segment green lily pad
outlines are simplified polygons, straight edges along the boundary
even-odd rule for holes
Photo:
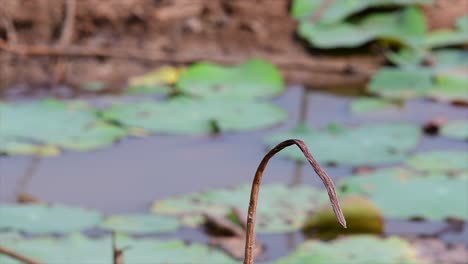
[[[120,232],[133,233],[146,233],[165,232],[174,231],[178,229],[180,225],[178,220],[171,217],[152,214],[132,214],[128,215],[114,215],[107,218],[105,220],[100,226],[104,228]]]
[[[444,136],[455,139],[462,140],[468,140],[468,120],[453,120],[455,121],[451,121],[446,124],[442,126],[441,133]]]
[[[343,127],[338,130],[329,128],[319,131],[315,131],[307,127],[273,135],[267,138],[267,145],[272,146],[286,138],[300,138],[309,146],[316,159],[320,162],[359,166],[360,165],[374,165],[384,163],[394,163],[404,160],[407,155],[407,152],[414,148],[418,143],[420,135],[420,131],[418,127],[410,124],[397,123],[364,125],[356,127]],[[284,150],[277,155],[282,155],[292,159],[303,161],[305,159],[299,150],[291,148]]]
[[[340,47],[349,48],[357,47],[377,39],[394,42],[403,46],[414,47],[421,47],[426,28],[424,16],[418,8],[410,7],[400,11],[385,13],[380,13],[368,15],[356,23],[344,22],[330,24],[318,23],[313,23],[306,21],[300,23],[298,31],[299,35],[305,39],[313,46],[319,48],[336,48]]]
[[[445,50],[434,54],[435,65],[428,67],[414,65],[410,67],[396,68],[385,67],[379,70],[372,78],[366,89],[370,92],[385,97],[396,99],[405,99],[419,97],[430,97],[442,101],[468,101],[468,68],[465,59],[468,59],[468,53],[464,52],[458,52],[451,50]]]
[[[34,204],[22,204],[18,205],[8,204],[0,204],[0,213],[1,217],[0,226],[0,230],[4,229],[21,231],[32,234],[55,233],[64,233],[86,229],[96,226],[101,220],[101,214],[95,211],[87,210],[80,208],[64,206],[65,205],[53,205],[53,206]]]
[[[12,249],[17,252],[35,259],[44,263],[77,263],[84,264],[107,263],[112,263],[112,243],[110,237],[106,237],[95,239],[91,239],[79,234],[75,234],[62,238],[53,238],[49,237],[41,238],[3,237],[1,241],[2,245]],[[220,252],[203,245],[195,243],[187,244],[183,241],[179,240],[134,239],[122,236],[116,236],[117,248],[122,248],[127,247],[123,254],[125,263],[130,264],[153,263],[209,263],[213,264],[224,263],[236,263],[233,259]],[[0,254],[0,262],[3,264],[20,264],[21,262]]]
[[[457,26],[456,30],[443,29],[431,32],[429,34],[426,38],[425,46],[428,48],[441,48],[439,47],[458,45],[468,44],[468,16],[462,16],[457,21]]]
[[[217,132],[217,130],[224,132],[251,130],[267,127],[277,124],[283,121],[287,118],[287,114],[280,108],[272,104],[241,100],[215,99],[202,99],[198,100],[182,97],[178,97],[166,102],[140,102],[123,104],[117,105],[103,112],[103,117],[107,119],[117,121],[127,126],[141,128],[154,132],[172,134],[199,134]]]
[[[33,150],[28,149],[28,145],[36,145],[40,146],[49,145],[61,147],[74,150],[90,150],[110,145],[115,141],[125,135],[125,131],[119,128],[103,122],[99,120],[94,112],[89,106],[82,102],[74,102],[66,103],[55,100],[44,100],[39,102],[19,103],[0,103],[0,111],[2,114],[2,125],[0,128],[0,141],[14,141],[7,148],[7,152],[14,153],[24,153],[33,152]]]
[[[197,63],[188,68],[182,75],[177,83],[177,87],[182,93],[196,97],[214,97],[251,99],[252,98],[266,97],[280,94],[284,89],[283,79],[278,69],[272,64],[263,60],[255,59],[246,62],[234,67],[227,67],[209,63]]]
[[[444,172],[468,170],[468,152],[464,151],[433,151],[429,152],[424,152],[416,154],[407,161],[408,165],[418,170],[429,171],[437,171]]]
[[[370,8],[393,6],[402,6],[416,4],[424,4],[431,3],[433,0],[360,0],[358,1],[352,0],[334,1],[327,5],[325,9],[322,11],[318,21],[324,23],[336,23],[345,19],[354,14]],[[294,0],[291,11],[292,16],[297,19],[302,20],[311,18],[319,10],[326,0]]]
[[[430,71],[421,69],[411,69],[407,70],[392,68],[383,68],[376,73],[372,78],[368,88],[369,91],[388,98],[402,98],[404,99],[422,96],[426,94],[433,87],[432,80],[432,76]]]
[[[15,139],[3,137],[0,136],[0,153],[4,154],[13,155],[33,155],[46,157],[59,155],[60,151],[56,146],[50,145],[40,145],[31,143],[23,142]]]
[[[406,240],[396,237],[392,237],[384,239],[368,235],[347,237],[335,240],[328,243],[319,241],[307,241],[301,245],[291,254],[275,262],[277,264],[301,264],[305,263],[324,264],[340,264],[344,263],[351,264],[376,264],[397,263],[414,264],[424,262],[417,260],[417,253]]]
[[[387,100],[378,98],[366,97],[362,97],[352,100],[350,107],[351,112],[356,113],[372,113],[376,111],[383,110],[390,108],[394,108],[395,104]]]
[[[451,177],[441,174],[436,176],[434,173],[426,174],[421,174],[407,170],[399,169],[385,169],[363,176],[356,176],[344,178],[341,183],[344,193],[356,193],[368,196],[380,209],[386,217],[398,219],[419,218],[423,218],[431,220],[443,220],[449,218],[468,219],[468,201],[466,198],[468,194],[468,178],[464,177],[456,178]]]
[[[432,97],[441,101],[453,101],[455,100],[468,102],[468,77],[462,77],[446,75],[437,75],[434,86],[427,93],[428,97]]]
[[[260,193],[259,205],[257,209],[257,229],[259,233],[272,233],[291,232],[300,229],[309,213],[320,207],[328,202],[328,197],[325,191],[306,186],[294,187],[289,188],[283,185],[275,184],[271,184],[262,186]],[[232,208],[237,208],[247,210],[250,194],[251,185],[242,185],[233,189],[216,190],[198,193],[194,193],[178,197],[157,201],[153,204],[152,211],[157,213],[181,217],[183,222],[193,225],[201,224],[203,220],[201,216],[205,213],[222,217],[228,215]]]

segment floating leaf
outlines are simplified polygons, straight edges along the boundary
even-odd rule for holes
[[[458,45],[468,44],[468,16],[463,16],[465,17],[460,17],[457,21],[457,29],[455,30],[444,29],[431,32],[429,34],[426,38],[425,45],[428,48],[441,48],[439,47]]]
[[[453,101],[455,100],[468,102],[468,77],[461,77],[445,75],[440,75],[436,77],[434,86],[427,93],[428,97],[432,97],[441,101]]]
[[[304,222],[308,213],[327,203],[328,197],[325,191],[305,186],[289,188],[283,185],[271,184],[262,187],[260,194],[260,205],[257,209],[257,230],[261,233],[271,233],[290,232],[300,229]],[[227,216],[230,212],[231,208],[237,208],[246,210],[249,200],[250,190],[251,185],[242,185],[236,188],[224,190],[216,190],[205,192],[188,194],[184,196],[157,201],[153,205],[153,211],[157,213],[178,216],[192,224],[199,224],[202,219],[201,214],[208,213],[215,216]]]
[[[351,264],[373,264],[396,263],[414,264],[423,262],[418,260],[416,256],[417,254],[416,250],[412,248],[408,242],[397,237],[392,237],[384,239],[368,235],[341,238],[330,242],[312,241],[307,241],[301,245],[295,252],[275,262],[277,264],[301,264],[305,263],[324,264],[340,264],[344,263]]]
[[[468,170],[468,152],[464,151],[433,151],[429,152],[422,152],[417,154],[412,157],[407,161],[408,165],[418,170],[428,171],[451,172],[455,172],[464,170]]]
[[[2,115],[2,125],[0,128],[0,135],[1,141],[11,141],[15,142],[13,147],[9,147],[12,152],[20,152],[21,148],[27,148],[28,144],[39,143],[38,146],[48,145],[52,145],[75,150],[90,150],[106,146],[111,144],[116,140],[124,136],[125,132],[121,129],[103,122],[98,119],[93,110],[90,110],[88,106],[82,102],[76,102],[66,103],[55,100],[44,100],[44,101],[24,103],[8,103],[0,104],[0,111]],[[56,153],[50,147],[48,152]]]
[[[328,206],[320,209],[312,214],[307,220],[303,229],[308,234],[312,234],[321,238],[329,239],[344,234],[361,234],[368,233],[381,234],[384,230],[384,221],[382,213],[373,203],[366,198],[359,196],[350,195],[350,196],[340,199],[340,202],[343,213],[346,216],[347,228],[343,229],[341,225],[336,220],[336,218],[332,208]]]
[[[153,94],[161,93],[166,94],[171,90],[167,85],[172,85],[176,83],[185,69],[179,68],[166,66],[141,76],[134,77],[129,80],[129,86],[127,89],[127,93],[134,94],[147,94],[149,93]]]
[[[276,134],[267,138],[268,145],[274,145],[281,140],[285,138],[301,138],[312,150],[316,158],[319,162],[343,164],[356,166],[398,162],[404,160],[408,152],[417,145],[420,135],[419,127],[409,124],[395,123],[383,124],[364,125],[356,127],[344,127],[341,132],[334,133],[329,130],[315,131],[302,129],[301,131],[293,130],[289,132]],[[297,160],[304,160],[302,153],[296,149],[286,149],[278,154]]]
[[[468,178],[464,177],[458,178],[452,178],[446,175],[420,174],[408,170],[398,169],[385,169],[363,176],[355,176],[342,179],[342,186],[346,193],[357,193],[367,195],[380,209],[386,217],[401,219],[413,218],[420,217],[432,220],[442,220],[448,218],[468,219],[468,201],[466,198],[468,194]]]
[[[468,64],[463,60],[468,58],[468,53],[462,52],[456,52],[452,50],[445,50],[433,54],[436,62],[434,66],[428,67],[413,65],[412,67],[396,68],[392,68],[386,67],[379,70],[372,78],[367,88],[369,92],[382,96],[395,99],[405,99],[417,97],[429,97],[434,98],[440,101],[468,101]]]
[[[321,12],[320,16],[318,21],[322,23],[335,23],[341,21],[354,14],[370,8],[384,7],[401,5],[424,4],[431,3],[433,0],[362,0],[356,1],[352,0],[338,1],[333,1],[325,6],[323,11],[319,11],[327,0],[294,0],[291,11],[293,17],[302,20],[310,18],[318,12]]]
[[[217,128],[224,132],[250,130],[267,127],[281,122],[287,118],[287,114],[281,109],[271,104],[241,100],[205,99],[198,100],[182,97],[178,97],[166,102],[139,102],[116,105],[108,110],[104,111],[103,116],[110,120],[115,120],[129,127],[136,127],[146,129],[154,132],[172,134],[193,134],[212,133]]]
[[[19,205],[7,204],[0,204],[0,212],[1,218],[0,225],[0,229],[16,230],[34,234],[51,233],[64,233],[82,230],[93,227],[101,221],[101,215],[97,212],[80,208],[57,205],[50,206],[41,204],[23,204]]]
[[[352,113],[370,113],[381,110],[389,108],[395,107],[395,104],[387,100],[376,98],[366,97],[363,97],[352,100],[350,107]]]
[[[414,47],[418,47],[422,46],[422,39],[426,31],[426,28],[424,16],[420,10],[411,6],[401,11],[372,14],[362,18],[358,23],[344,22],[331,24],[317,23],[313,23],[306,21],[301,22],[298,29],[299,35],[307,40],[312,46],[320,48],[334,48],[343,47],[348,48],[357,47],[377,39],[381,39],[398,43],[404,46]]]
[[[19,237],[15,238],[11,237],[2,237],[2,245],[12,249],[17,252],[28,256],[44,263],[77,263],[84,264],[107,263],[112,263],[112,245],[110,237],[106,237],[97,239],[91,239],[79,234],[75,234],[64,238],[31,238],[27,239]],[[225,254],[203,245],[195,243],[187,244],[183,241],[179,240],[131,239],[127,237],[117,236],[117,248],[128,247],[124,252],[124,260],[126,264],[157,263],[208,263],[212,264],[225,263],[237,263]],[[0,254],[0,262],[3,264],[20,264],[21,262]]]
[[[202,63],[194,64],[184,72],[177,83],[177,87],[182,93],[196,97],[207,97],[240,98],[247,99],[272,96],[280,94],[284,89],[283,81],[279,70],[272,64],[262,60],[257,59],[251,60],[234,67],[226,67],[208,63]]]
[[[101,225],[102,228],[113,230],[120,232],[135,233],[148,233],[163,232],[174,231],[178,229],[180,224],[177,219],[171,217],[152,214],[131,214],[127,215],[116,215],[108,217]]]
[[[468,120],[454,120],[456,121],[451,121],[444,125],[441,130],[441,134],[444,136],[455,139],[462,140],[468,140]]]
[[[376,73],[372,78],[368,88],[370,92],[378,94],[385,97],[394,98],[411,98],[425,95],[433,87],[432,80],[432,76],[430,71],[422,69],[413,69],[405,70],[393,68],[383,68]]]
[[[56,147],[52,145],[40,145],[24,142],[14,139],[0,136],[0,153],[11,155],[34,155],[47,157],[50,156],[55,156],[59,154],[60,150]]]

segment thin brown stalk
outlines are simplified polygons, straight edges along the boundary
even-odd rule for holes
[[[37,260],[33,259],[29,257],[16,252],[10,249],[4,247],[0,245],[0,255],[5,255],[15,259],[26,264],[41,264],[41,262]]]
[[[262,160],[257,169],[252,185],[250,200],[247,218],[247,225],[246,238],[245,251],[244,264],[253,264],[253,250],[255,243],[255,232],[256,210],[258,198],[258,195],[264,171],[270,159],[277,153],[288,146],[295,145],[300,149],[324,184],[329,196],[333,210],[339,223],[346,229],[346,221],[342,212],[336,193],[335,187],[332,180],[314,158],[303,141],[298,139],[290,139],[282,142],[268,152]]]
[[[65,17],[62,29],[62,31],[58,45],[62,47],[67,46],[72,42],[74,27],[75,22],[76,4],[76,0],[65,0]]]

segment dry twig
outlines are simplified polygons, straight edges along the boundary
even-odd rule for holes
[[[247,220],[247,226],[245,250],[244,264],[253,264],[253,251],[255,243],[255,230],[256,210],[259,190],[264,171],[270,159],[277,153],[289,146],[294,145],[298,146],[324,184],[327,190],[334,212],[339,223],[346,228],[346,221],[342,212],[338,199],[337,199],[335,187],[332,180],[313,157],[312,155],[303,141],[298,139],[289,139],[280,143],[266,154],[259,165],[256,172],[252,185]]]

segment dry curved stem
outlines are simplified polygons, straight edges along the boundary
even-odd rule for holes
[[[0,245],[0,255],[5,255],[20,261],[26,264],[41,264],[41,262],[37,260],[33,259],[29,257],[18,253],[10,249],[4,247]]]
[[[289,139],[280,143],[268,152],[262,160],[257,169],[252,185],[248,212],[245,250],[244,264],[253,264],[253,250],[255,242],[255,230],[256,210],[258,198],[258,195],[264,171],[270,159],[277,153],[288,146],[295,145],[300,149],[324,184],[327,190],[334,212],[339,223],[346,229],[346,221],[342,212],[336,193],[335,187],[333,181],[313,157],[312,155],[303,141],[298,139]]]

